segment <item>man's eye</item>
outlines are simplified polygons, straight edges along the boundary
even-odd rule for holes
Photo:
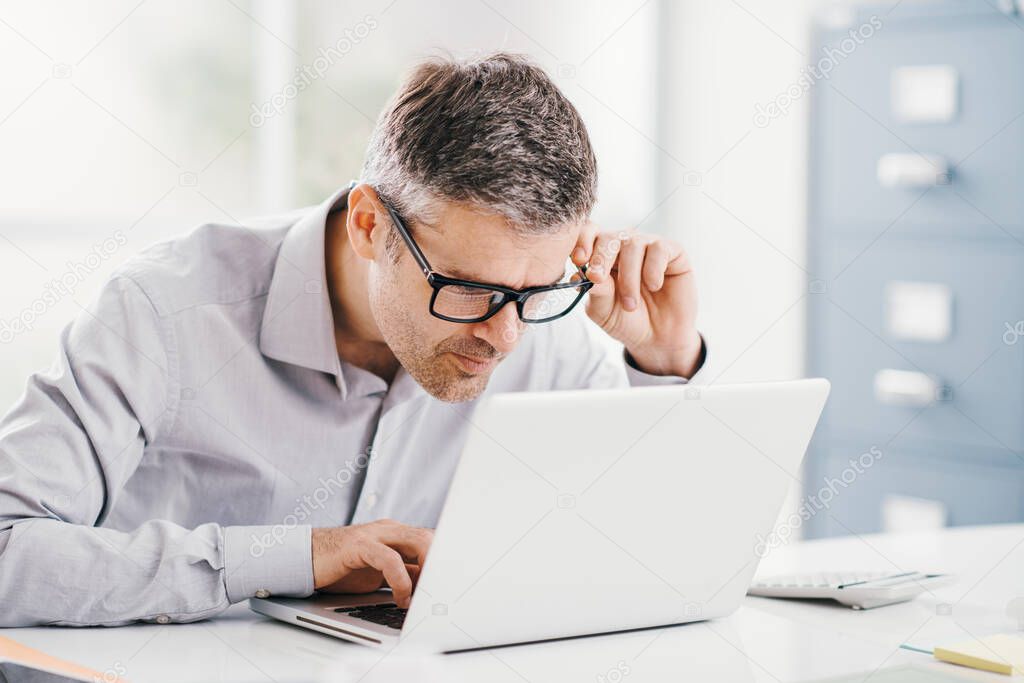
[[[461,296],[470,296],[489,297],[490,293],[489,291],[477,288],[457,285],[451,285],[447,288],[452,291],[450,293]]]

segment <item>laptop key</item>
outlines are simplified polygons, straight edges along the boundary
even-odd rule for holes
[[[390,608],[399,609],[394,603],[383,603],[381,604],[377,604],[341,607],[333,609],[336,612],[372,611]]]
[[[389,616],[370,614],[365,615],[355,614],[351,614],[350,616],[381,625],[398,628],[403,620],[396,619]]]
[[[400,608],[394,603],[381,603],[383,604],[365,605],[348,608],[338,608],[334,611],[346,613],[350,617],[363,620],[397,629],[401,629],[407,610]]]

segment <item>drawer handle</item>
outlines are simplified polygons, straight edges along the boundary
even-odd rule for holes
[[[951,175],[948,162],[941,156],[929,154],[903,153],[888,153],[880,157],[877,166],[877,175],[879,183],[885,188],[922,188],[950,184]]]
[[[891,369],[882,369],[877,372],[874,378],[874,389],[875,397],[879,402],[892,405],[915,406],[929,406],[940,400],[948,400],[951,394],[950,389],[933,376],[921,372]]]

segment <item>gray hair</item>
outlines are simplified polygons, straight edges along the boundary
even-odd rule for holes
[[[499,215],[519,234],[549,233],[588,217],[595,200],[597,177],[596,161],[585,126],[578,112],[542,69],[522,56],[498,52],[469,62],[434,57],[416,66],[378,119],[367,149],[361,177],[405,219],[432,222],[430,207],[440,200],[467,204],[475,210]]]

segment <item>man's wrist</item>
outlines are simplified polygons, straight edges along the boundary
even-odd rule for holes
[[[676,376],[690,379],[702,367],[706,354],[706,349],[703,338],[698,332],[694,331],[694,339],[678,349],[661,350],[653,349],[626,349],[627,358],[631,360],[636,369],[651,375],[664,376]]]

